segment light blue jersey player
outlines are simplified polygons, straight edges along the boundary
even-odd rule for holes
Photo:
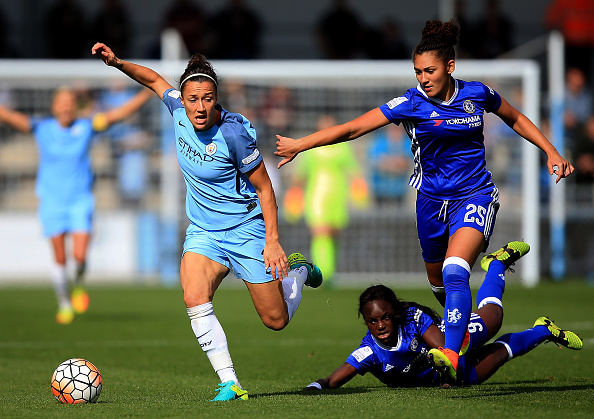
[[[445,348],[432,350],[436,364],[446,364],[448,377],[455,382],[459,352],[469,323],[472,303],[469,281],[471,269],[480,253],[486,250],[493,229],[498,206],[498,192],[485,165],[485,154],[483,136],[483,118],[485,112],[493,112],[517,133],[547,153],[549,174],[555,173],[558,181],[572,173],[574,169],[559,153],[532,122],[489,87],[479,82],[467,82],[452,78],[455,67],[455,51],[460,29],[456,19],[445,23],[438,20],[426,22],[421,40],[413,52],[414,69],[419,84],[416,88],[357,118],[344,124],[326,129],[297,140],[278,136],[276,155],[283,157],[279,167],[289,162],[300,152],[316,147],[355,139],[391,122],[403,125],[412,141],[415,168],[409,183],[418,190],[416,207],[418,236],[429,282],[436,297],[445,308]],[[513,249],[521,254],[525,250]],[[494,271],[487,274],[500,275]]]
[[[74,92],[67,88],[62,88],[55,93],[52,102],[52,116],[45,118],[32,118],[20,112],[0,107],[0,120],[25,133],[33,133],[39,150],[39,165],[37,174],[36,193],[39,199],[39,213],[44,235],[50,239],[54,253],[55,263],[52,272],[52,280],[58,301],[59,309],[55,320],[62,325],[73,322],[75,312],[81,313],[87,310],[89,303],[89,296],[83,286],[83,279],[95,200],[92,190],[94,176],[92,170],[90,152],[97,132],[105,130],[113,124],[126,118],[140,108],[150,97],[149,91],[142,91],[121,106],[96,115],[91,119],[77,117],[77,101]],[[76,265],[75,287],[70,294],[68,291],[66,264],[65,238],[67,234],[71,234],[73,239],[73,254]]]
[[[180,277],[187,311],[195,336],[221,381],[213,401],[246,400],[249,393],[240,384],[234,369],[225,334],[213,310],[212,299],[218,287],[230,270],[246,284],[257,312],[265,325],[274,330],[282,330],[289,322],[301,302],[303,285],[318,287],[322,284],[322,275],[318,267],[310,263],[299,253],[293,253],[287,258],[279,242],[276,200],[270,179],[256,144],[256,133],[251,123],[242,115],[226,111],[218,102],[218,78],[210,63],[200,54],[193,55],[181,77],[179,90],[175,89],[154,70],[118,59],[107,45],[96,43],[92,49],[107,65],[116,67],[133,79],[154,91],[163,101],[173,116],[178,161],[186,184],[186,211],[190,224],[187,230],[180,270]]]
[[[548,317],[538,317],[533,327],[522,332],[502,335],[491,344],[486,344],[501,328],[503,316],[502,294],[506,285],[502,277],[487,276],[477,293],[477,309],[471,315],[463,348],[459,361],[456,382],[443,382],[430,357],[431,350],[442,346],[445,340],[443,333],[444,323],[431,308],[399,299],[390,288],[380,285],[370,287],[361,294],[359,300],[359,313],[363,318],[368,330],[360,345],[347,358],[345,362],[327,377],[316,380],[307,386],[305,390],[320,390],[340,387],[358,375],[371,374],[388,386],[403,387],[470,385],[484,382],[509,360],[525,354],[543,342],[550,341],[577,351],[583,347],[583,340],[572,331],[559,329]],[[508,253],[509,245],[483,258],[482,265],[488,269],[490,265],[509,266],[509,261],[502,256]]]

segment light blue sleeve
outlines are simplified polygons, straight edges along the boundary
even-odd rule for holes
[[[224,122],[221,126],[221,131],[227,143],[230,157],[239,171],[242,173],[246,173],[258,166],[263,159],[257,147],[255,131],[248,120],[232,119],[234,120]]]

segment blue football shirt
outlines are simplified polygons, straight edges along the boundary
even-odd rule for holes
[[[356,368],[358,374],[363,375],[368,372],[372,374],[385,384],[392,386],[414,386],[433,385],[440,380],[438,375],[431,367],[427,358],[429,348],[426,343],[422,340],[422,336],[433,323],[431,317],[418,308],[408,307],[408,318],[406,324],[398,327],[398,341],[395,347],[386,346],[374,339],[369,330],[363,339],[359,348],[352,352],[345,362]]]
[[[91,119],[77,119],[71,126],[63,128],[54,117],[48,118],[31,118],[31,126],[39,149],[39,166],[37,175],[36,192],[40,199],[61,204],[66,204],[82,195],[91,193],[94,177],[91,162],[90,152],[95,135]]]
[[[256,144],[256,132],[250,121],[240,114],[228,112],[217,104],[217,109],[222,113],[217,123],[207,131],[195,131],[181,102],[181,93],[174,89],[169,89],[163,93],[163,101],[173,116],[178,161],[187,187],[186,200],[186,212],[190,221],[206,230],[221,230],[231,228],[261,213],[261,208],[255,189],[245,174],[259,165],[262,159]]]
[[[496,91],[480,82],[471,82],[455,79],[455,91],[451,99],[447,102],[428,97],[420,85],[405,92],[403,96],[395,98],[379,107],[387,119],[396,124],[402,123],[411,141],[411,150],[414,156],[415,169],[408,183],[422,193],[436,199],[446,200],[464,198],[486,188],[492,188],[491,174],[486,168],[483,128],[484,128],[484,113],[496,111],[501,106],[501,98]]]

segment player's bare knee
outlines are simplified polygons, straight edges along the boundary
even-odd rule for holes
[[[271,316],[261,316],[262,321],[266,327],[270,329],[275,331],[279,331],[285,328],[289,322],[288,313],[287,315],[275,317]]]
[[[184,291],[184,302],[187,307],[194,307],[200,305],[205,304],[212,301],[212,297],[204,293],[189,291]]]

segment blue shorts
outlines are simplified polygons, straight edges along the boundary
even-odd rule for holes
[[[416,209],[416,220],[418,236],[424,261],[428,263],[440,262],[444,260],[447,251],[449,239],[460,227],[471,227],[483,233],[486,243],[483,252],[487,249],[494,226],[499,205],[498,199],[499,193],[495,186],[484,192],[463,199],[446,201],[434,199],[420,193],[417,194]]]
[[[229,268],[233,268],[235,276],[249,283],[265,283],[273,280],[271,274],[265,270],[263,254],[266,233],[264,221],[261,214],[237,226],[225,230],[211,231],[205,230],[194,224],[190,224],[186,232],[186,238],[184,244],[183,253],[190,252],[202,255]]]
[[[70,232],[91,232],[91,227],[95,204],[95,199],[93,195],[89,193],[78,197],[65,203],[52,199],[40,199],[40,203],[38,212],[43,228],[43,232],[46,237],[51,237]]]

